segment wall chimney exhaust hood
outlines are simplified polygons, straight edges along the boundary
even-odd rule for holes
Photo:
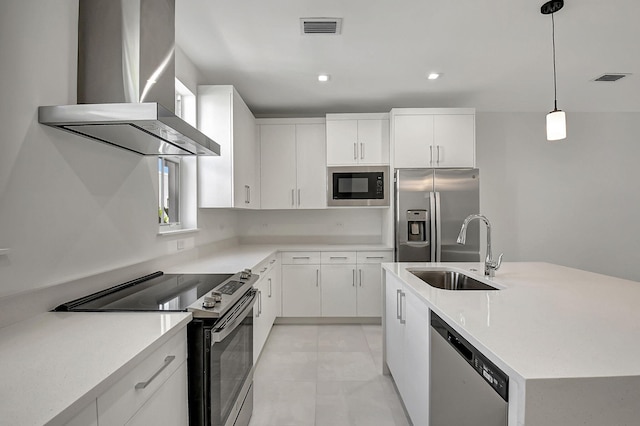
[[[174,114],[175,98],[175,0],[83,0],[79,2],[78,67],[78,105],[39,106],[39,122],[144,155],[220,155],[220,145]]]

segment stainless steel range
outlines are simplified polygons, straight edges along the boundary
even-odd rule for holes
[[[259,277],[248,270],[233,274],[167,274],[157,272],[63,304],[57,307],[54,311],[82,312],[157,311],[191,311],[194,319],[188,326],[189,424],[195,426],[247,426],[252,415],[253,401],[253,308],[256,298],[256,290],[252,287]]]

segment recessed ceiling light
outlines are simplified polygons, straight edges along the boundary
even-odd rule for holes
[[[434,80],[439,78],[442,75],[438,73],[430,73],[427,78],[430,80]]]
[[[330,78],[331,77],[327,74],[322,74],[318,75],[318,81],[323,82],[327,82]]]

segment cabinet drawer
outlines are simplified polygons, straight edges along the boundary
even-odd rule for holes
[[[125,424],[138,410],[187,359],[187,332],[185,328],[136,366],[114,385],[97,399],[99,421],[101,426]],[[175,401],[177,405],[182,402]]]
[[[321,264],[356,264],[356,252],[321,252]]]
[[[261,276],[265,275],[276,265],[277,259],[277,254],[272,254],[266,259],[261,262],[257,265],[252,268],[252,272],[257,274]]]
[[[291,264],[289,265],[298,264],[319,264],[321,259],[320,252],[282,252],[282,264]]]
[[[390,251],[357,251],[357,264],[377,263],[393,262],[393,253]]]

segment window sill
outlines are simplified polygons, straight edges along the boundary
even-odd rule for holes
[[[194,233],[199,231],[199,228],[190,228],[188,229],[180,229],[164,231],[159,231],[157,235],[160,236],[170,236],[189,233]]]

